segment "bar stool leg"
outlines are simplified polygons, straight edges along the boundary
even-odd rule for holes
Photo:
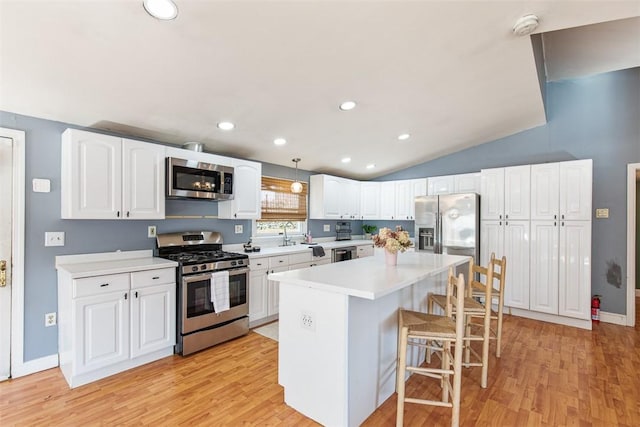
[[[404,410],[405,388],[405,380],[406,360],[408,336],[408,328],[402,327],[400,332],[397,369],[397,408],[396,427],[403,427]]]

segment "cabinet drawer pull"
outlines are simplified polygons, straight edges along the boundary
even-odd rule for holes
[[[100,285],[100,287],[104,287],[109,286],[109,283],[104,283]]]
[[[156,280],[160,278],[159,276],[155,276],[151,278],[154,280]]]

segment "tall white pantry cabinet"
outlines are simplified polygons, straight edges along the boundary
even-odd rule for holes
[[[504,189],[499,188],[498,169],[482,170],[483,215],[481,229],[482,263],[486,264],[491,253],[507,257],[507,280],[505,292],[505,305],[517,310],[516,314],[543,320],[586,328],[590,328],[591,264],[592,159],[525,166],[530,170],[528,179],[524,173],[507,177],[507,171],[513,168],[505,168]],[[519,230],[511,227],[517,223],[508,214],[507,199],[515,194],[523,195],[528,186],[528,201],[519,200],[516,207],[520,212],[517,222]],[[502,191],[505,202],[505,213],[499,212],[497,199]]]

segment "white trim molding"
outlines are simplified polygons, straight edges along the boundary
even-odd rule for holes
[[[51,355],[21,363],[19,366],[12,366],[11,374],[12,378],[16,378],[32,374],[38,372],[57,367],[59,363],[58,354]]]
[[[12,220],[13,227],[12,244],[12,261],[11,320],[11,375],[13,378],[15,372],[19,372],[24,369],[23,351],[24,341],[24,258],[25,224],[25,144],[26,140],[24,131],[0,127],[0,136],[13,139],[13,188],[12,203],[13,207]]]
[[[627,316],[621,314],[605,312],[601,311],[600,314],[600,321],[604,323],[609,323],[623,326],[627,326]]]
[[[640,163],[628,164],[627,199],[627,284],[627,291],[626,325],[634,328],[636,315],[635,298],[636,268],[635,264],[636,260],[636,184],[637,178],[636,171],[640,169]]]

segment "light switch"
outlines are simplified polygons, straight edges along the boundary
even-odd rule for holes
[[[328,232],[332,231],[330,229],[330,225],[328,224],[324,224],[323,226],[323,230],[324,232]]]
[[[50,191],[50,180],[48,179],[42,179],[34,178],[32,181],[33,192],[49,193]]]
[[[609,209],[607,208],[600,208],[596,209],[596,218],[609,218]]]
[[[65,242],[65,233],[63,232],[45,232],[45,246],[64,246]]]
[[[237,224],[239,225],[235,225],[235,234],[239,234],[243,233],[243,225],[241,224]]]

